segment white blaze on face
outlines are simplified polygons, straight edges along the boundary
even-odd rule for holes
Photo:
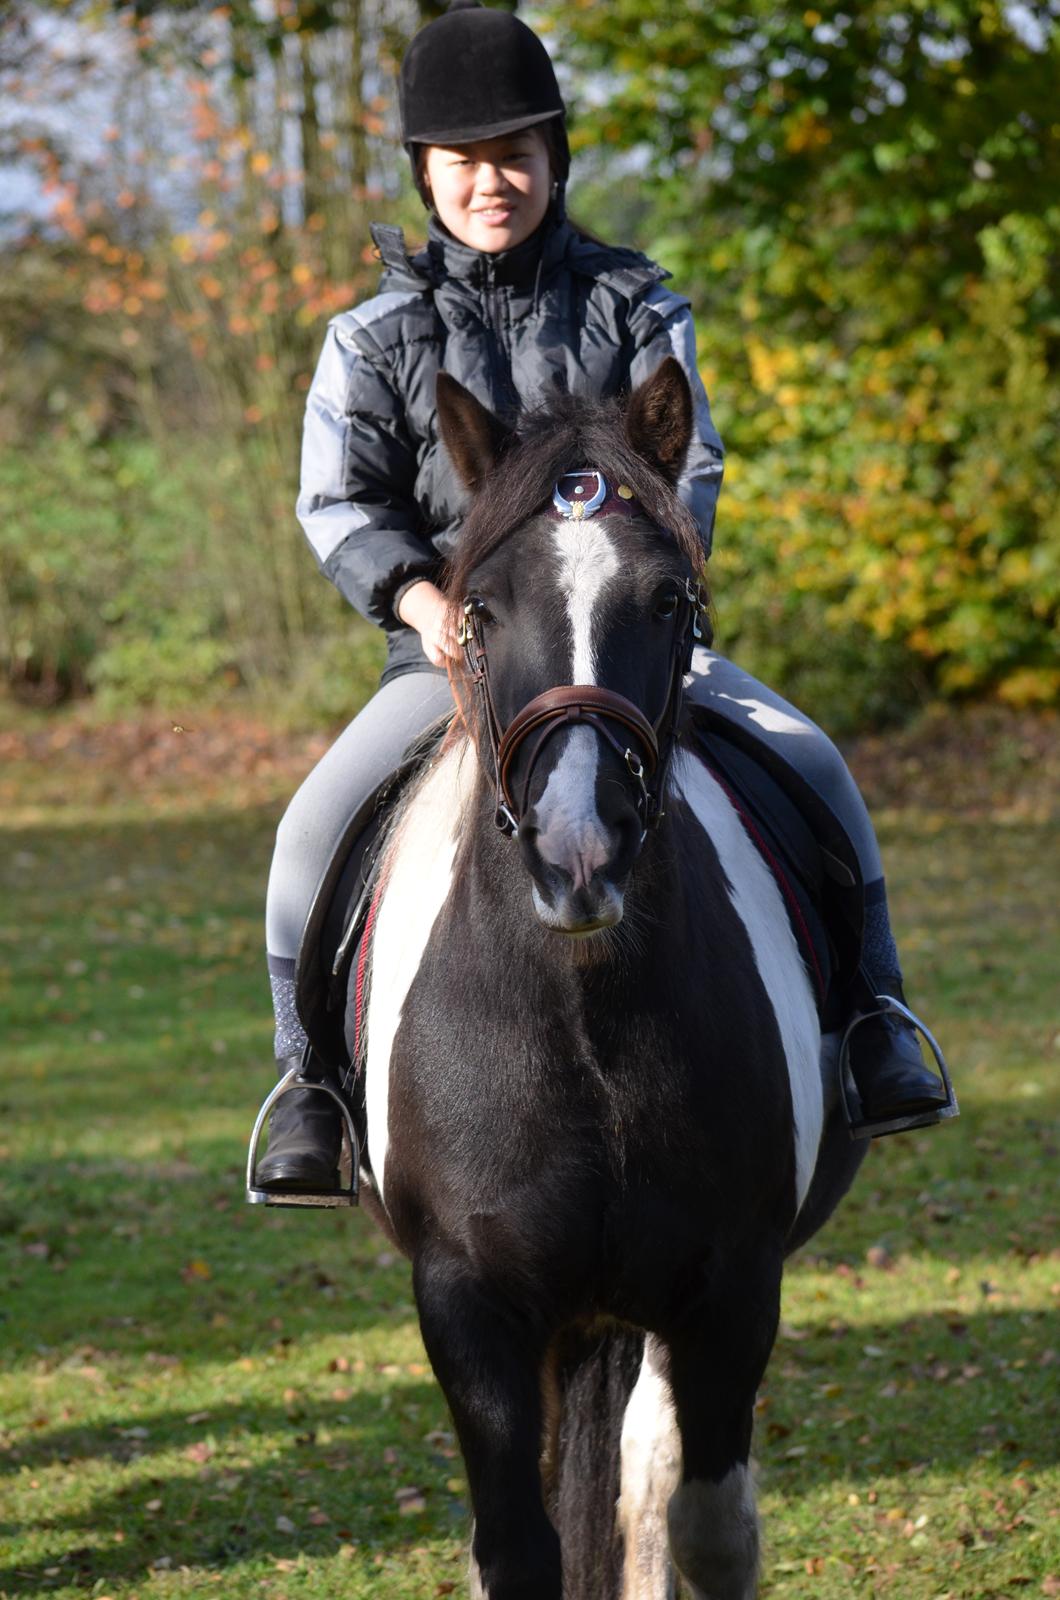
[[[576,727],[566,734],[563,751],[549,778],[538,806],[544,825],[536,843],[543,858],[554,864],[568,865],[572,849],[586,862],[601,864],[607,857],[607,843],[596,811],[595,796],[599,756],[599,739],[588,727]],[[594,645],[594,633],[604,590],[620,568],[619,558],[604,525],[596,521],[567,521],[558,524],[553,535],[557,554],[556,579],[566,607],[571,637],[571,662],[569,682],[573,685],[596,685],[598,671]]]
[[[571,684],[595,684],[597,668],[593,646],[594,620],[602,594],[608,583],[619,571],[619,560],[604,525],[594,520],[580,521],[571,520],[558,523],[554,535],[558,558],[556,579],[565,600],[573,643]]]
[[[369,1154],[377,1193],[385,1207],[384,1172],[389,1138],[388,1115],[391,1053],[409,991],[437,919],[452,887],[455,855],[464,812],[475,785],[476,765],[472,751],[461,745],[438,757],[410,802],[388,848],[385,887],[375,921],[371,954],[371,977],[367,1018],[366,1098]]]

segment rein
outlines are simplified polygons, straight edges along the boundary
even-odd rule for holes
[[[631,700],[600,685],[556,686],[531,699],[504,728],[496,710],[482,621],[474,597],[464,597],[459,635],[468,672],[479,698],[492,761],[488,765],[476,740],[480,762],[496,787],[495,823],[502,833],[513,839],[527,810],[531,778],[548,739],[560,729],[579,724],[590,726],[624,761],[638,787],[637,810],[645,833],[661,821],[666,779],[680,718],[684,676],[688,672],[695,643],[703,637],[699,622],[707,605],[700,585],[687,577],[676,609],[666,699],[653,722]],[[586,469],[563,476],[552,497],[555,512],[566,520],[581,520],[600,511],[638,514],[642,509],[624,484],[612,495],[602,473]],[[519,796],[512,791],[512,770],[518,754],[530,740],[530,754]],[[581,499],[567,498],[560,486],[569,484]],[[597,480],[589,494],[587,480]]]

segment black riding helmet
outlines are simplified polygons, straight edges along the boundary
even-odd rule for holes
[[[412,40],[401,63],[399,98],[403,140],[421,196],[429,203],[418,167],[416,145],[463,145],[545,123],[558,182],[565,183],[570,160],[564,120],[565,109],[551,61],[542,43],[526,24],[507,11],[485,7],[476,0],[452,0],[446,13],[420,30]]]

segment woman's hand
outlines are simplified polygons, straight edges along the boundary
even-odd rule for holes
[[[398,618],[420,634],[424,651],[430,663],[437,667],[444,667],[449,659],[460,660],[461,651],[452,622],[449,602],[436,585],[427,579],[413,585],[402,597],[397,608]]]

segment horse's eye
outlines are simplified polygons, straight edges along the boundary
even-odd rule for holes
[[[485,624],[491,624],[496,620],[485,601],[481,596],[474,595],[470,597],[469,603],[476,617]]]
[[[677,610],[679,601],[679,595],[674,591],[668,591],[657,599],[654,610],[654,616],[663,619],[673,618]]]

